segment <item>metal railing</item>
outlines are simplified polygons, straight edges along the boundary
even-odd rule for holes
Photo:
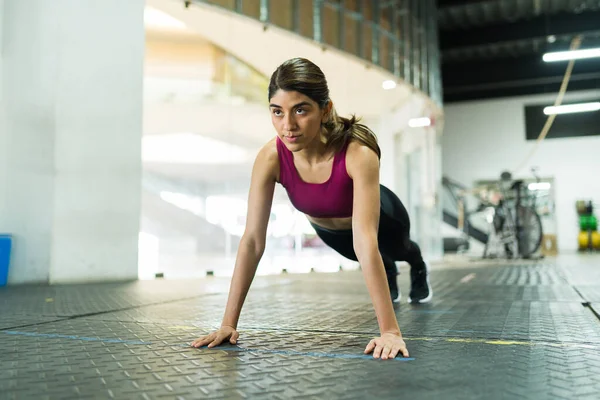
[[[480,200],[472,194],[470,189],[463,185],[445,176],[442,179],[442,194],[443,218],[445,222],[455,227],[463,233],[464,238],[472,237],[482,243],[486,243],[488,238],[489,224],[485,219],[485,215],[479,212]]]
[[[271,24],[311,39],[321,44],[339,49],[386,69],[401,79],[427,94],[437,104],[442,106],[442,91],[437,26],[437,6],[435,0],[184,0],[187,5],[194,3],[204,3],[214,5],[259,20],[267,26]]]

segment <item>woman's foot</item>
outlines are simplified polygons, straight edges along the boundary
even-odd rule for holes
[[[426,303],[432,300],[432,291],[431,286],[429,280],[429,265],[425,262],[423,267],[418,269],[411,266],[411,289],[408,300],[409,303]]]

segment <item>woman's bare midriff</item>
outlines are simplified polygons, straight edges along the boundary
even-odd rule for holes
[[[332,230],[345,230],[352,229],[352,217],[342,218],[320,218],[312,217],[307,215],[308,220],[314,224],[321,227]]]

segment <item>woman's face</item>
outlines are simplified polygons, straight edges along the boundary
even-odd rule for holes
[[[279,137],[290,151],[299,151],[306,147],[306,145],[316,139],[320,140],[321,125],[325,117],[325,110],[321,109],[318,104],[308,97],[296,91],[284,91],[279,89],[270,100],[270,108],[273,125]]]

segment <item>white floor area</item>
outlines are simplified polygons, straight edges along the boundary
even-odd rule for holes
[[[157,275],[169,279],[190,279],[203,278],[208,275],[226,277],[232,276],[235,264],[235,251],[229,257],[222,253],[213,253],[195,254],[187,248],[181,251],[159,252],[157,247],[147,246],[140,250],[139,278],[143,280],[155,279]],[[267,251],[261,260],[257,272],[257,276],[277,275],[283,272],[298,274],[314,272],[327,273],[333,273],[342,270],[359,270],[359,263],[346,259],[329,248],[306,248],[299,252],[292,250]],[[469,252],[461,254],[448,254],[438,260],[430,261],[430,267],[434,269],[461,268],[514,264],[558,263],[562,265],[588,265],[597,266],[600,271],[600,252],[591,253],[581,252],[562,253],[557,256],[526,260],[522,259],[508,260],[504,258],[488,259],[482,259],[482,249],[472,247]],[[402,262],[397,265],[403,270],[408,268],[407,264]]]
[[[160,256],[160,262],[155,262],[144,264],[140,263],[139,279],[154,279],[157,274],[161,274],[168,279],[202,278],[208,275],[221,276],[232,276],[236,260],[232,257],[226,257],[221,254],[183,255],[164,255]],[[312,272],[331,273],[342,270],[355,270],[359,269],[358,263],[329,252],[315,251],[305,251],[297,255],[293,254],[265,255],[260,261],[257,271],[257,275],[274,275],[281,274],[284,270],[289,273],[308,273]]]

